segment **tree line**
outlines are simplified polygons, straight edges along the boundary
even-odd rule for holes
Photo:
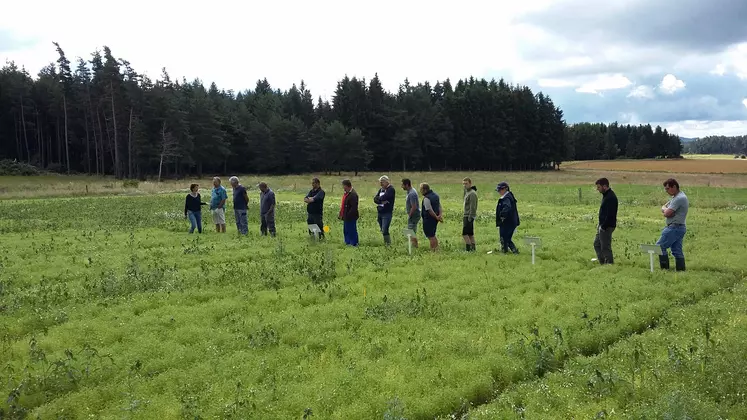
[[[115,58],[108,46],[92,53],[90,59],[76,58],[74,66],[56,42],[57,60],[43,68],[35,78],[11,61],[0,70],[0,158],[19,160],[52,171],[68,173],[110,174],[122,179],[212,173],[290,173],[377,170],[532,170],[558,167],[564,160],[613,158],[623,156],[636,158],[679,155],[679,138],[657,128],[596,124],[567,125],[562,111],[546,94],[533,92],[527,87],[494,80],[474,79],[412,84],[406,79],[394,93],[384,90],[377,74],[370,80],[345,77],[339,81],[331,101],[313,98],[303,81],[287,90],[274,89],[266,79],[257,81],[254,89],[237,92],[217,88],[215,82],[206,88],[201,80],[172,80],[165,68],[157,81],[136,72],[127,60]]]
[[[702,154],[737,154],[742,155],[747,153],[747,135],[741,136],[709,136],[696,139],[685,144],[685,153]]]

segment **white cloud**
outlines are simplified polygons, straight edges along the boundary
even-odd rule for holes
[[[747,135],[747,120],[731,121],[705,121],[687,120],[687,121],[664,123],[651,123],[653,126],[660,125],[671,133],[684,137],[691,138],[704,137],[714,135],[734,136]]]
[[[479,77],[507,77],[524,73],[516,40],[519,34],[510,22],[517,14],[546,7],[550,0],[530,0],[501,4],[485,3],[478,0],[461,0],[458,6],[421,0],[406,1],[382,0],[374,6],[367,2],[285,0],[238,2],[230,0],[212,0],[202,13],[175,0],[131,0],[126,7],[89,0],[79,0],[74,8],[60,8],[57,0],[39,0],[34,2],[3,2],[0,25],[17,38],[38,40],[34,47],[13,51],[0,51],[0,64],[7,58],[25,66],[34,75],[45,65],[57,59],[52,41],[58,41],[72,62],[78,55],[88,60],[94,49],[109,45],[115,57],[127,59],[136,70],[158,79],[164,66],[173,79],[200,77],[206,85],[214,81],[222,88],[238,90],[254,87],[256,80],[266,77],[275,88],[286,89],[303,78],[313,94],[331,97],[337,83],[344,75],[371,78],[378,73],[386,89],[395,90],[406,77],[413,82]],[[434,19],[421,19],[425,10],[435,19],[448,18],[452,31],[433,31]],[[100,16],[113,16],[123,25],[137,29],[125,31]],[[412,35],[427,33],[427,42],[419,42]],[[38,10],[52,10],[56,12],[39,15]],[[366,16],[362,20],[350,16]]]
[[[659,86],[658,89],[666,94],[672,94],[679,90],[684,89],[686,85],[684,81],[677,79],[673,74],[668,74],[663,77],[662,81]]]
[[[742,102],[745,107],[747,108],[747,98],[744,98]]]
[[[605,90],[621,89],[629,86],[633,83],[628,78],[620,74],[616,74],[614,75],[599,75],[593,80],[582,85],[576,89],[576,92],[585,93],[591,93],[595,94]]]
[[[536,81],[540,87],[558,88],[563,87],[571,87],[577,85],[573,81],[558,79],[540,79]]]
[[[726,73],[726,69],[724,65],[722,64],[715,65],[717,66],[708,73],[712,74],[722,76]]]
[[[655,96],[654,90],[650,86],[644,85],[640,85],[633,89],[626,97],[631,97],[649,99],[653,99]]]

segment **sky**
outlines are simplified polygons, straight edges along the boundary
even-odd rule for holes
[[[93,51],[108,45],[116,57],[128,60],[135,70],[158,79],[164,66],[172,78],[200,79],[207,85],[214,81],[220,88],[237,90],[253,89],[258,79],[267,78],[273,87],[285,90],[303,80],[314,95],[331,100],[337,81],[346,75],[370,80],[377,72],[385,88],[394,92],[406,77],[411,83],[466,78],[504,79],[546,93],[563,110],[567,122],[612,122],[659,125],[683,137],[747,134],[747,0],[605,0],[529,0],[496,2],[465,0],[381,0],[374,2],[331,0],[270,0],[254,1],[214,0],[200,4],[167,0],[130,0],[123,6],[107,6],[91,0],[78,0],[74,7],[61,7],[58,1],[39,0],[32,2],[6,2],[0,15],[0,61],[12,60],[34,75],[45,65],[58,59],[52,41],[59,42],[71,62],[78,56],[88,59]]]

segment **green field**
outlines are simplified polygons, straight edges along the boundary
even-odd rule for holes
[[[209,214],[203,214],[206,234],[188,236],[182,205],[189,181],[124,187],[120,180],[85,178],[0,178],[0,344],[0,418],[253,418],[260,419],[605,418],[615,415],[633,418],[746,418],[747,360],[747,290],[744,269],[747,191],[738,189],[682,184],[691,201],[685,249],[688,272],[648,272],[648,257],[637,250],[640,243],[655,243],[663,223],[659,209],[668,197],[650,175],[626,175],[625,185],[610,179],[621,203],[613,245],[617,264],[603,267],[591,262],[599,196],[592,183],[598,174],[560,171],[530,174],[473,174],[480,200],[476,232],[478,253],[464,253],[461,235],[462,174],[407,174],[415,182],[428,181],[442,198],[446,220],[439,228],[441,252],[429,253],[425,237],[413,257],[407,254],[403,192],[398,188],[392,248],[386,248],[377,230],[374,197],[377,173],[351,178],[361,197],[360,248],[344,248],[341,223],[334,219],[340,203],[339,177],[324,177],[326,222],[331,229],[326,243],[314,244],[308,238],[303,200],[311,177],[266,178],[278,196],[277,238],[260,237],[256,192],[250,192],[249,237],[238,238],[229,203],[227,234],[214,233]],[[487,254],[498,242],[494,218],[497,181],[508,180],[518,200],[522,223],[516,235],[521,255]],[[522,236],[541,236],[543,243],[534,266]],[[202,179],[203,197],[208,196],[209,179]],[[389,174],[397,185],[403,174]],[[254,185],[258,179],[247,177],[244,185]]]

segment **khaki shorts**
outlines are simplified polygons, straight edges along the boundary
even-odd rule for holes
[[[218,225],[222,225],[226,224],[225,219],[225,209],[221,208],[217,208],[219,209],[213,209],[212,212],[214,223],[214,224]]]

